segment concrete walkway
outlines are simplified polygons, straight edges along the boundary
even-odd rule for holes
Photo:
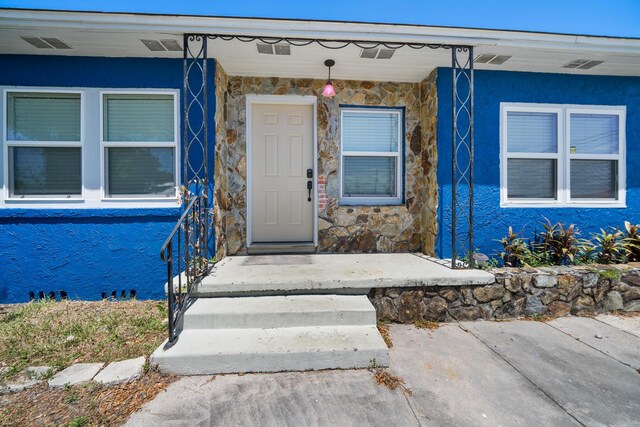
[[[298,426],[302,425],[377,426],[455,426],[459,425],[504,426],[638,425],[640,418],[640,336],[634,320],[605,318],[601,320],[569,317],[545,323],[523,321],[447,324],[432,332],[409,325],[393,325],[390,330],[394,345],[390,351],[391,371],[404,379],[413,392],[412,396],[377,385],[368,370],[189,377],[182,378],[132,416],[127,426]]]

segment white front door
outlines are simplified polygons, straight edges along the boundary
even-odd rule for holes
[[[315,175],[313,164],[313,114],[312,105],[251,104],[251,138],[250,142],[251,162],[251,226],[252,242],[313,242],[313,191],[308,189],[309,182],[313,183],[315,179],[306,177],[309,169]]]

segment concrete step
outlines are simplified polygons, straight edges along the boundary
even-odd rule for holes
[[[198,329],[277,328],[299,326],[375,325],[376,321],[376,314],[374,308],[366,296],[338,295],[294,295],[290,296],[241,297],[231,298],[199,298],[187,310],[184,315],[183,330]]]
[[[316,252],[316,246],[312,243],[304,243],[292,242],[290,243],[253,243],[248,247],[247,252],[250,255],[273,254],[310,254]]]
[[[182,331],[176,343],[167,350],[162,346],[153,353],[150,360],[152,365],[158,365],[161,372],[186,375],[200,375],[224,373],[297,371],[306,370],[366,368],[372,366],[388,366],[389,360],[387,348],[375,325],[368,326],[316,326],[258,329],[195,329]]]

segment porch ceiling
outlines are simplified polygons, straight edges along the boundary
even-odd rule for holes
[[[481,69],[579,74],[640,76],[640,40],[483,30],[373,24],[171,16],[162,16],[7,10],[0,10],[0,54],[43,54],[48,55],[181,58],[182,52],[152,52],[146,48],[141,39],[161,40],[172,39],[182,44],[182,32],[243,34],[331,39],[348,39],[463,44],[475,46],[475,56],[485,53],[513,56],[502,65],[476,63],[476,68]],[[413,49],[406,47],[397,50],[391,59],[360,59],[360,48],[352,46],[337,50],[326,49],[316,44],[303,47],[291,46],[291,56],[258,54],[255,42],[210,40],[208,56],[217,58],[230,75],[270,77],[326,78],[327,71],[322,62],[329,57],[337,62],[331,76],[337,79],[357,79],[417,82],[425,78],[434,67],[451,65],[451,50]],[[73,48],[68,50],[38,49],[24,41],[21,37],[53,37],[61,39]],[[568,62],[581,59],[605,61],[596,67],[586,70],[561,68]]]

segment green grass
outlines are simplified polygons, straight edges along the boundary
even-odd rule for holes
[[[82,362],[111,362],[150,354],[166,337],[166,304],[158,301],[135,301],[107,301],[95,302],[73,301],[48,301],[34,302],[17,306],[0,317],[0,364],[12,368],[2,376],[10,377],[28,366],[48,365],[55,369],[61,369],[73,363]]]
[[[618,270],[612,269],[605,269],[601,270],[602,269],[600,269],[593,268],[588,270],[592,272],[598,274],[600,278],[607,280],[619,281],[620,280],[622,276],[622,272]]]

